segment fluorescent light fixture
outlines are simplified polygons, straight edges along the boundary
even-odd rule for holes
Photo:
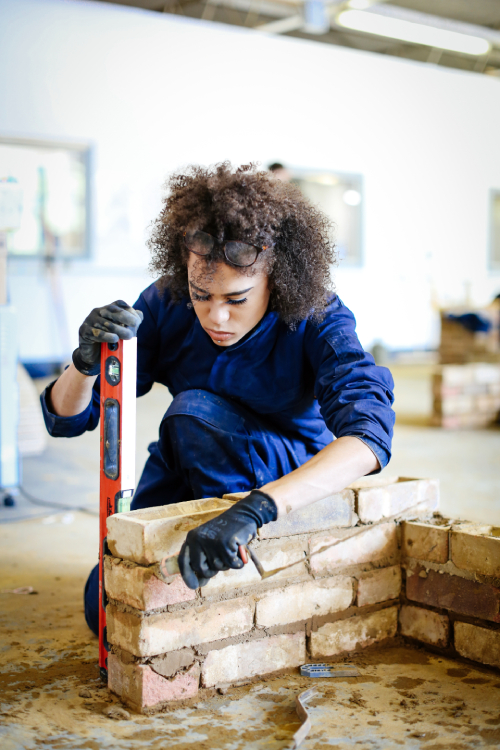
[[[368,8],[373,4],[373,0],[349,0],[349,8],[359,10],[364,10]]]
[[[432,26],[411,22],[360,10],[347,10],[342,12],[337,16],[336,21],[339,25],[358,31],[451,51],[476,56],[484,55],[490,51],[490,44],[486,39]]]

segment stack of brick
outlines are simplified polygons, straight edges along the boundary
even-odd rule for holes
[[[407,522],[402,523],[402,568],[405,574],[400,615],[401,635],[452,656],[460,656],[479,663],[500,668],[500,528],[440,519],[431,523]]]
[[[108,519],[108,545],[111,554],[105,557],[105,586],[109,602],[107,608],[107,636],[111,650],[108,659],[109,686],[129,707],[141,712],[156,711],[172,701],[193,698],[200,692],[248,682],[267,674],[293,669],[308,661],[341,658],[351,651],[393,638],[397,632],[401,576],[397,518],[422,518],[431,516],[438,505],[437,481],[389,478],[377,485],[367,481],[260,528],[258,537],[251,545],[266,571],[294,563],[298,564],[268,579],[262,579],[251,561],[241,570],[218,573],[203,589],[189,590],[178,575],[164,582],[157,566],[162,557],[177,553],[188,531],[225,510],[237,497],[213,498],[115,515]]]
[[[462,364],[474,362],[500,362],[500,348],[499,313],[498,309],[482,309],[478,311],[483,317],[487,317],[491,323],[491,328],[489,332],[473,332],[468,330],[461,324],[447,317],[449,312],[461,313],[461,310],[445,311],[441,312],[441,321],[440,360],[441,364]]]
[[[476,428],[488,426],[497,422],[500,409],[500,364],[482,363],[458,365],[441,365],[433,378],[433,424],[451,429],[460,428]]]

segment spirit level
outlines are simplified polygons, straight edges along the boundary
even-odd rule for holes
[[[107,680],[107,663],[108,647],[106,633],[106,606],[107,602],[104,584],[104,556],[107,551],[107,518],[114,513],[128,511],[135,487],[136,386],[137,338],[124,341],[120,340],[117,344],[101,344],[100,406],[100,521],[99,536],[100,540],[99,553],[99,664],[101,677]]]

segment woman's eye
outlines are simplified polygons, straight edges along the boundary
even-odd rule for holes
[[[236,300],[231,300],[229,299],[227,300],[228,304],[233,305],[240,305],[246,302],[247,300],[247,298],[242,298],[244,299]]]
[[[208,301],[209,299],[209,295],[203,296],[201,296],[197,294],[194,292],[192,292],[192,299],[195,301]]]

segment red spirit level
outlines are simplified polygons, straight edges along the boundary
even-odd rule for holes
[[[104,585],[104,556],[107,551],[107,518],[112,514],[129,510],[135,486],[136,385],[137,338],[124,341],[120,340],[117,344],[101,344],[100,408],[100,519],[99,578],[99,666],[102,679],[107,679],[107,663],[108,647],[106,633],[106,608],[107,600]]]

